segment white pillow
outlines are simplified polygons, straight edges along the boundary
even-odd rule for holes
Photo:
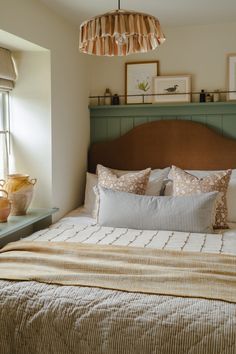
[[[150,175],[149,180],[147,187],[147,189],[145,195],[154,196],[158,196],[162,193],[161,192],[163,185],[164,180],[166,179],[170,170],[170,169],[168,166],[167,168],[161,169],[156,169],[152,170]]]
[[[96,198],[96,196],[93,189],[97,184],[98,182],[98,178],[96,174],[88,173],[87,171],[86,176],[86,181],[85,196],[84,207],[87,213],[91,215],[93,215],[93,212],[95,208]]]
[[[170,170],[169,166],[168,168],[160,169],[156,169],[152,170],[150,176],[147,188],[145,195],[148,195],[159,196],[162,188],[164,179],[166,179]],[[85,199],[84,203],[84,207],[86,211],[88,214],[93,215],[94,210],[96,207],[96,196],[93,189],[98,183],[98,178],[96,174],[92,174],[87,172],[86,177]],[[126,171],[116,170],[112,169],[118,177],[134,171]]]
[[[233,170],[234,174],[232,174],[229,184],[227,194],[226,194],[228,213],[228,218],[227,218],[229,222],[236,222],[236,170]]]
[[[231,178],[229,184],[227,193],[226,197],[227,201],[228,214],[227,221],[230,222],[236,222],[236,169],[232,170]],[[208,175],[215,173],[217,171],[211,171],[191,170],[190,170],[185,171],[199,178],[202,178]],[[165,196],[169,196],[173,195],[173,187],[171,169],[167,179],[171,179],[170,180],[166,185],[164,194]]]

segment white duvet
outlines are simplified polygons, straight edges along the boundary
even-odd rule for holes
[[[43,353],[67,354],[72,353],[90,354],[94,353],[115,354],[231,354],[236,354],[236,304],[219,301],[169,296],[150,295],[84,287],[48,285],[35,282],[16,282],[0,281],[0,353],[34,354]],[[42,241],[48,241],[85,242],[92,243],[148,247],[192,251],[236,254],[236,232],[230,229],[222,234],[197,234],[162,231],[150,231],[108,228],[99,226],[81,209],[71,213],[48,229],[40,231],[30,236],[27,240]]]
[[[188,233],[184,232],[135,230],[131,229],[121,228],[104,227],[97,225],[95,220],[81,207],[71,213],[48,229],[40,231],[35,233],[26,239],[33,241],[43,241],[58,242],[62,241],[69,242],[78,242],[115,245],[124,246],[142,247],[164,249],[188,251],[198,252],[236,254],[236,224],[230,224],[231,229],[226,230],[222,233],[206,234]]]

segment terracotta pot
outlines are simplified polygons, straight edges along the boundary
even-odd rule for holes
[[[0,192],[4,193],[6,196],[7,197],[0,196],[0,223],[7,222],[7,219],[10,213],[11,209],[11,204],[8,198],[8,194],[5,190],[1,189],[0,188]]]
[[[4,189],[4,190],[8,192],[9,199],[12,203],[11,207],[11,211],[10,215],[25,215],[30,204],[32,200],[33,194],[33,188],[37,180],[35,179],[29,179],[29,175],[19,174],[12,174],[7,176],[7,180],[0,180],[0,184]]]

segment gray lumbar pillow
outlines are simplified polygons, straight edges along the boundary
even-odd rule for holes
[[[170,196],[166,197],[152,196],[144,196],[128,193],[115,191],[98,186],[98,191],[100,199],[98,214],[98,223],[103,226],[148,230],[164,230],[188,232],[205,233],[212,231],[212,227],[215,213],[215,203],[218,193],[216,192],[205,193],[188,196]]]

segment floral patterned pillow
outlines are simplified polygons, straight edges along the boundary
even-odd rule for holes
[[[219,191],[219,196],[216,203],[216,211],[214,227],[216,229],[223,229],[228,228],[227,221],[227,208],[226,195],[230,178],[231,176],[232,170],[228,170],[224,171],[216,172],[203,178],[199,178],[190,174],[179,168],[175,166],[172,166],[173,186],[173,194],[176,196],[185,195],[189,195],[202,193],[206,193],[214,191]]]
[[[151,172],[151,168],[146,169],[138,172],[134,172],[128,173],[119,177],[111,170],[101,165],[97,165],[98,183],[102,187],[119,191],[127,192],[142,195],[144,195],[148,184],[149,178]]]

